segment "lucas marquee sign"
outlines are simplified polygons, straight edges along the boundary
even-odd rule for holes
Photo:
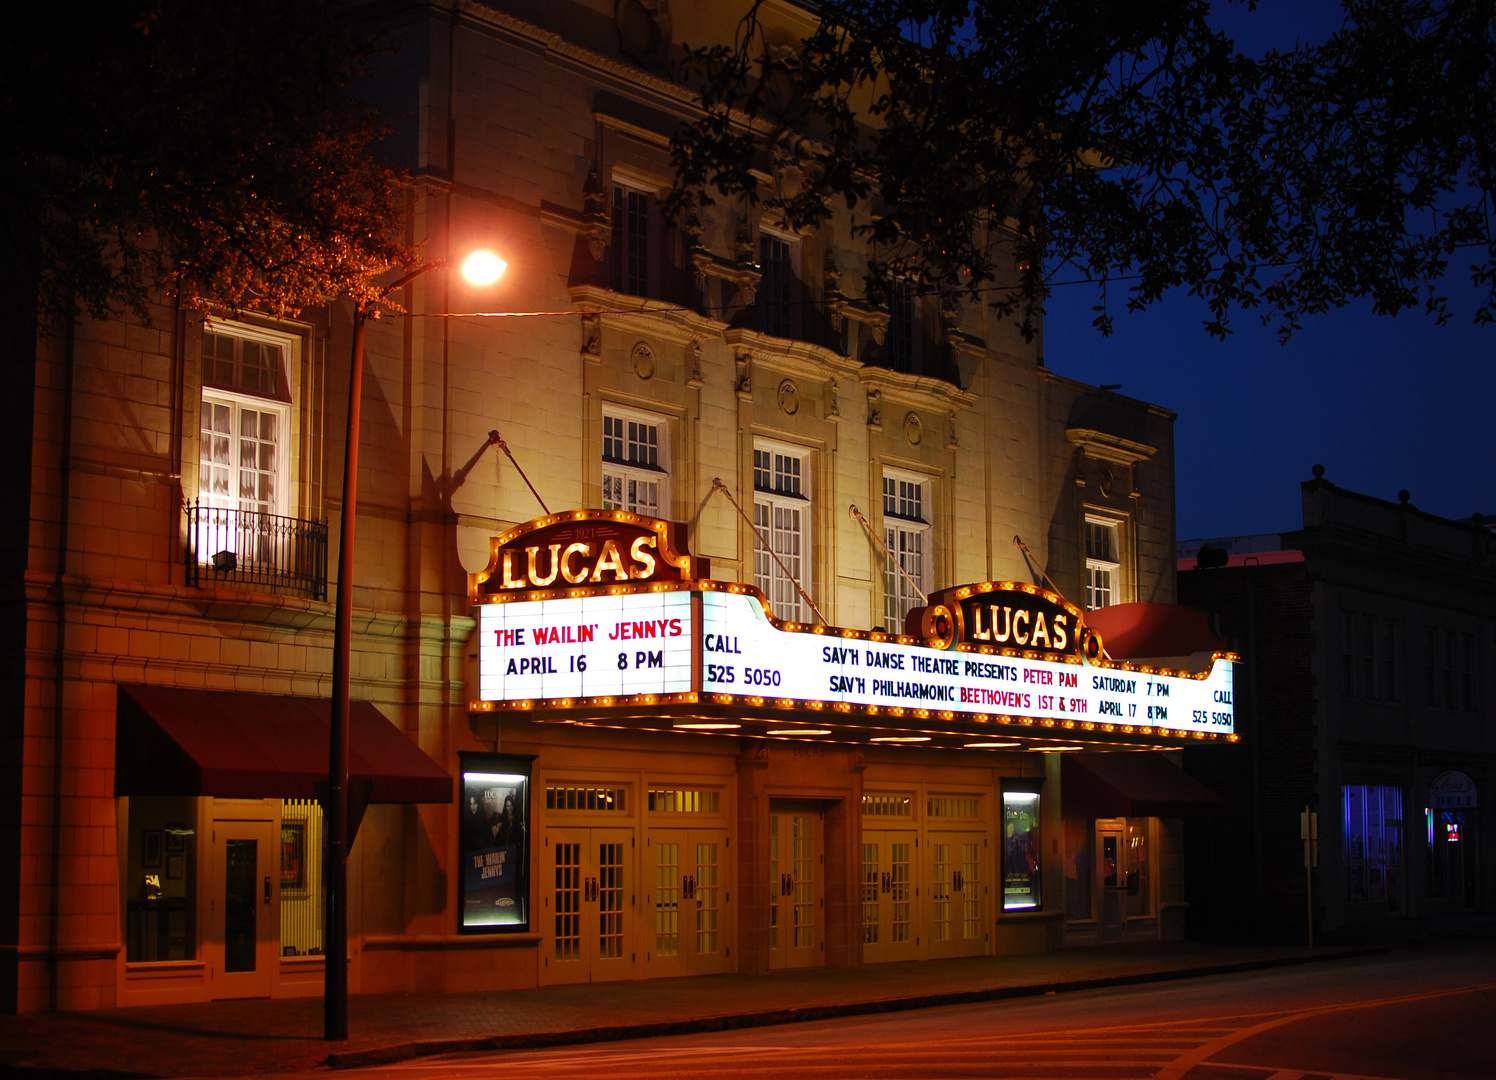
[[[814,723],[859,727],[971,730],[971,722],[1033,725],[1031,735],[1060,741],[1143,742],[1185,737],[1235,740],[1231,654],[1215,654],[1207,672],[1178,671],[1108,660],[1100,636],[1085,625],[1084,613],[1055,594],[1025,582],[986,582],[939,590],[909,616],[904,635],[807,625],[775,619],[756,588],[710,580],[706,561],[688,553],[684,526],[621,511],[577,510],[536,519],[492,539],[489,567],[470,577],[469,596],[478,610],[475,711],[507,709],[568,716],[578,710],[688,715],[704,706],[729,706],[754,716],[821,713]]]

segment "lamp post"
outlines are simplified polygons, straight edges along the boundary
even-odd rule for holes
[[[348,771],[348,727],[351,644],[352,577],[365,327],[369,318],[377,316],[379,302],[429,270],[449,265],[444,260],[416,268],[382,290],[377,299],[355,303],[340,526],[333,654],[329,770],[325,811],[324,883],[327,891],[325,940],[324,1039],[345,1041],[348,1035],[347,970],[347,855],[353,839],[349,829]],[[466,280],[480,286],[494,284],[508,265],[492,252],[476,251],[468,255],[461,268]]]

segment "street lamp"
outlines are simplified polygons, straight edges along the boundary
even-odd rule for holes
[[[379,302],[429,270],[450,266],[448,259],[419,266],[382,290],[376,299],[356,302],[350,373],[335,611],[329,770],[327,789],[324,879],[327,890],[327,923],[325,939],[324,1039],[346,1040],[348,1033],[347,970],[347,854],[352,841],[348,827],[348,729],[351,640],[352,576],[365,326],[368,319],[377,316]],[[462,265],[463,276],[472,284],[486,286],[498,281],[508,265],[492,252],[479,250],[469,254]]]

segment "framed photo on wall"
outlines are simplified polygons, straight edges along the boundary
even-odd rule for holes
[[[141,867],[146,868],[157,868],[161,866],[162,854],[163,834],[160,829],[142,831],[141,856]]]
[[[165,828],[165,848],[168,854],[185,852],[187,831],[184,825],[168,823]]]
[[[169,853],[166,858],[167,878],[171,880],[181,879],[184,875],[185,853]]]

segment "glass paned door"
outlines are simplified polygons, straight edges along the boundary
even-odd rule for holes
[[[862,852],[863,962],[870,963],[915,959],[922,935],[916,932],[914,920],[915,833],[864,830]]]
[[[983,833],[931,832],[928,836],[930,957],[980,955],[986,952],[987,934],[985,914],[987,894],[986,871],[987,838]]]
[[[819,809],[772,808],[769,822],[769,950],[771,967],[811,966],[823,963],[824,908],[822,834],[822,816]]]
[[[637,955],[633,941],[634,908],[638,897],[633,882],[633,832],[629,829],[553,829],[548,829],[542,855],[547,890],[542,899],[542,919],[550,938],[543,951],[542,980],[549,984],[631,978]]]
[[[273,827],[270,821],[215,821],[211,829],[214,863],[209,900],[210,917],[207,952],[212,998],[270,997],[279,934],[279,890],[274,858]]]
[[[653,865],[653,892],[646,896],[646,912],[652,912],[654,933],[649,972],[652,977],[729,971],[726,909],[730,896],[724,862],[727,852],[727,831],[715,829],[652,829],[645,844]]]

